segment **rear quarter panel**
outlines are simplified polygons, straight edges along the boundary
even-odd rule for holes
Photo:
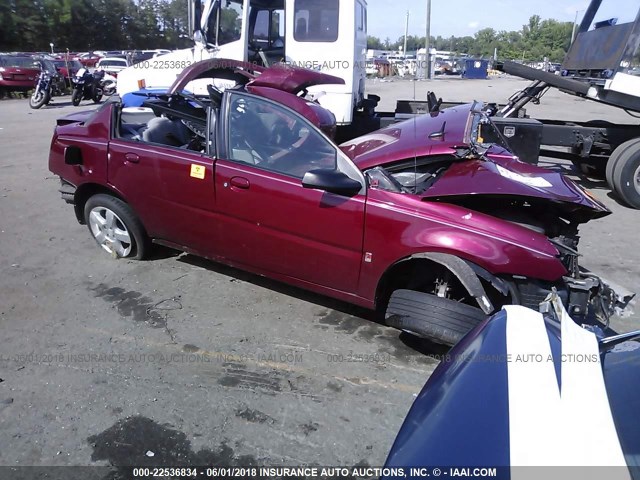
[[[49,159],[49,168],[51,172],[77,187],[86,183],[95,183],[107,186],[107,160],[108,146],[113,110],[113,104],[105,104],[93,115],[84,122],[57,126],[51,144]],[[64,157],[65,149],[70,146],[76,146],[80,148],[83,161],[82,165],[66,165]]]

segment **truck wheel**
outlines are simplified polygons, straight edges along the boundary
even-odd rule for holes
[[[431,294],[410,290],[401,289],[393,292],[390,298],[385,316],[385,320],[388,325],[444,345],[453,346],[471,330],[488,317],[481,309],[452,300]]]
[[[640,139],[636,138],[627,141],[617,146],[610,156],[607,162],[605,174],[607,183],[611,190],[615,190],[613,183],[613,173],[618,160],[628,149],[640,141]]]
[[[634,143],[630,145],[621,153],[613,167],[612,180],[613,188],[620,198],[628,205],[633,208],[640,209],[640,139],[635,139]]]
[[[140,260],[144,258],[148,250],[148,238],[142,224],[131,208],[123,201],[115,197],[104,194],[98,194],[91,197],[86,203],[84,209],[85,221],[92,235],[98,244],[107,252],[115,258],[129,258]]]

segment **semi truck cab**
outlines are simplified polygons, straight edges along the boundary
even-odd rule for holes
[[[119,96],[142,89],[167,89],[184,68],[196,62],[211,58],[224,58],[270,65],[280,62],[308,68],[342,78],[345,85],[321,85],[308,88],[308,94],[335,115],[338,125],[349,125],[353,120],[354,110],[360,106],[364,96],[366,70],[367,0],[228,0],[207,0],[201,8],[199,0],[191,0],[190,9],[194,44],[192,48],[177,51],[136,64],[120,73],[118,79]],[[205,82],[194,81],[185,88],[195,94],[206,94]]]

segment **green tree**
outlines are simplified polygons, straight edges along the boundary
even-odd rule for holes
[[[367,48],[370,49],[379,50],[383,50],[385,47],[383,43],[378,37],[372,36],[368,36],[367,39]]]

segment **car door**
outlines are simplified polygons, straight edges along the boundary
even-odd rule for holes
[[[188,149],[174,142],[162,143],[162,136],[144,135],[141,139],[135,134],[135,119],[126,119],[119,123],[120,135],[116,134],[109,144],[109,182],[117,188],[138,214],[150,235],[197,251],[207,255],[215,255],[215,239],[217,231],[213,168],[214,159],[205,153]],[[142,128],[155,128],[151,125],[160,125],[162,130],[170,120],[163,117],[157,117]],[[176,119],[178,128],[187,128]]]
[[[365,189],[353,196],[345,196],[303,187],[301,179],[307,171],[318,168],[347,170],[365,185],[360,173],[342,154],[334,144],[304,118],[286,107],[261,97],[239,92],[227,92],[225,96],[225,122],[223,130],[225,145],[216,164],[215,178],[216,202],[221,214],[220,242],[229,258],[252,267],[342,291],[356,292],[362,255],[365,201]]]

